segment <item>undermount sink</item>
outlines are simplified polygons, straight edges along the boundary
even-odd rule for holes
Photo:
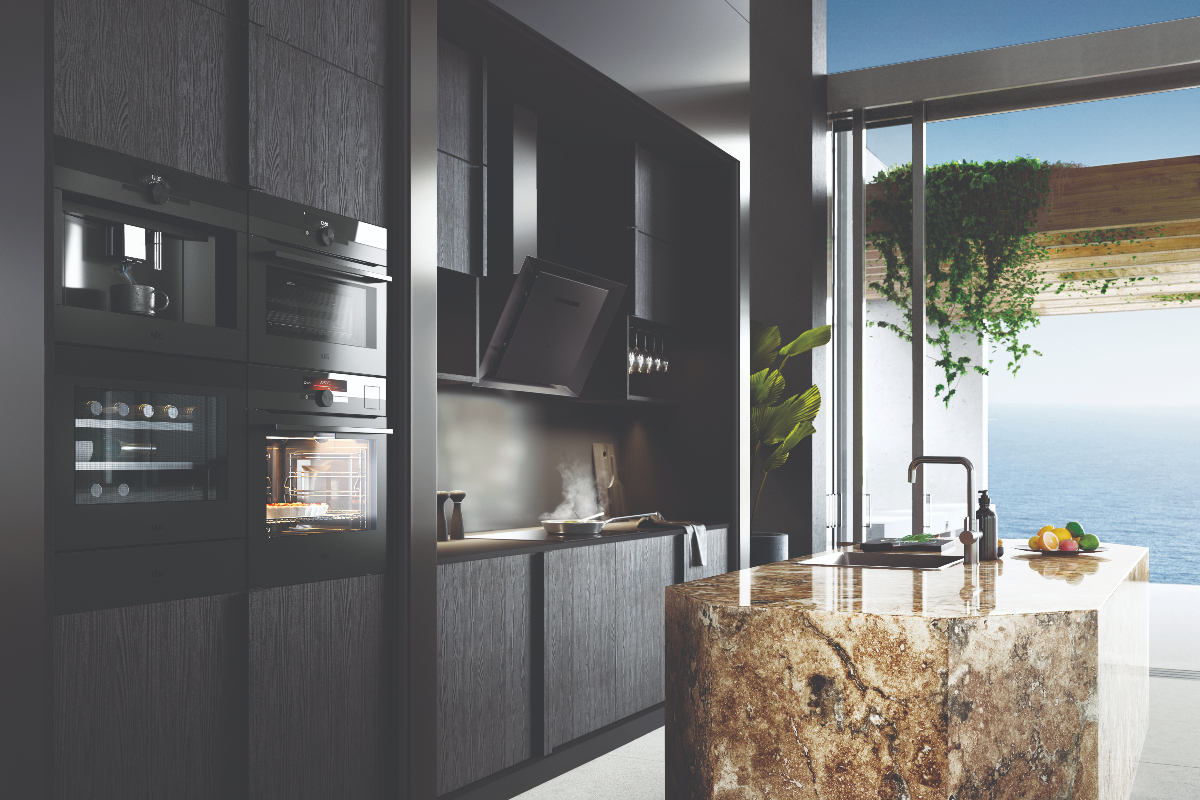
[[[957,556],[920,553],[884,552],[833,552],[818,555],[808,559],[792,562],[802,566],[818,566],[924,570],[941,570],[963,562],[963,556]]]

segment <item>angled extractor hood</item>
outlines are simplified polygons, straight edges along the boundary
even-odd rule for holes
[[[624,285],[532,257],[527,257],[510,292],[482,361],[477,386],[573,396],[578,397],[625,293]]]

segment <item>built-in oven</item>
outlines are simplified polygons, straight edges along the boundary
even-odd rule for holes
[[[386,384],[383,379],[349,374],[251,365],[249,377],[250,428],[249,585],[255,589],[385,572],[386,490],[386,447],[389,433],[386,416]]]
[[[55,383],[52,428],[55,550],[62,551],[243,538],[246,532],[246,366],[220,361],[56,345],[54,352]]]
[[[385,230],[370,224],[251,192],[249,228],[249,357],[250,363],[314,369],[334,369],[350,373],[380,375],[385,373],[387,259]]]
[[[54,177],[55,233],[54,340],[93,346],[245,361],[247,352],[246,299],[247,193],[241,189],[68,139],[56,141]]]

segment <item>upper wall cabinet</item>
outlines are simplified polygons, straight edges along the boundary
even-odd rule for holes
[[[386,99],[383,87],[271,36],[256,24],[250,27],[250,186],[269,194],[378,225],[385,225],[384,138]]]
[[[386,84],[386,54],[387,0],[249,0],[249,21],[261,26],[266,34],[381,86]]]
[[[232,0],[206,0],[204,6],[190,0],[54,0],[54,128],[56,134],[218,180],[241,184],[244,180],[245,79],[244,46],[245,27],[219,11]]]
[[[486,66],[485,61],[443,40],[438,41],[438,266],[452,271],[475,275],[486,274],[486,203],[487,181]]]

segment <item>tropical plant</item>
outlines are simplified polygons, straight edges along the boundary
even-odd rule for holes
[[[801,441],[816,432],[813,423],[821,406],[821,396],[816,384],[801,394],[784,398],[786,383],[781,371],[790,358],[830,342],[832,326],[826,325],[805,332],[782,348],[779,328],[751,320],[751,373],[750,378],[751,412],[751,474],[761,473],[761,480],[752,510],[751,528],[763,487],[770,472],[783,466],[791,450]],[[781,354],[784,358],[777,368],[772,367]]]
[[[1036,265],[1048,258],[1045,248],[1036,241],[1035,228],[1039,213],[1049,204],[1052,168],[1060,166],[1036,159],[1018,158],[1010,161],[954,162],[929,167],[926,172],[926,294],[927,342],[939,350],[937,365],[943,371],[944,381],[936,386],[935,397],[943,394],[946,405],[955,392],[955,382],[970,370],[987,376],[987,365],[971,364],[970,356],[954,356],[951,345],[953,334],[973,335],[981,345],[985,337],[1006,350],[1010,358],[1007,367],[1015,375],[1031,346],[1020,342],[1021,333],[1039,322],[1033,310],[1034,299],[1048,284]],[[911,269],[912,247],[912,164],[904,164],[882,172],[875,179],[882,192],[869,203],[870,242],[880,251],[885,263],[885,275],[868,285],[904,311],[903,324],[876,321],[868,324],[890,329],[909,342],[912,335]]]

